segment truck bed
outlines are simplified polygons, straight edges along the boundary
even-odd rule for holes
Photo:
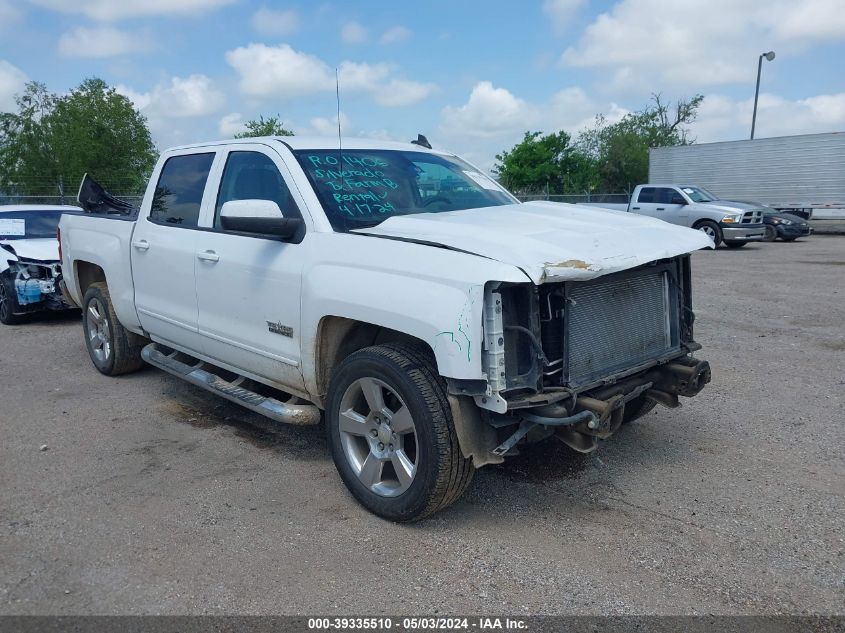
[[[64,215],[60,222],[63,279],[68,292],[77,304],[82,305],[82,296],[80,280],[81,276],[96,274],[97,269],[108,276],[107,280],[116,315],[122,324],[130,330],[141,330],[134,304],[134,287],[131,271],[130,257],[132,236],[135,225],[135,216],[95,214],[79,215]],[[73,262],[68,256],[73,253]]]

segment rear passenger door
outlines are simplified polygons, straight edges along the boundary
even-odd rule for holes
[[[631,210],[636,213],[661,219],[665,221],[677,224],[684,224],[683,205],[678,203],[683,201],[683,197],[674,189],[670,187],[641,187],[636,201],[631,203]]]
[[[166,161],[157,177],[154,193],[148,208],[142,208],[132,238],[130,255],[135,291],[135,305],[141,325],[156,339],[190,351],[200,349],[197,319],[197,304],[195,284],[196,243],[199,233],[197,229],[215,151],[170,156]]]
[[[235,233],[221,228],[220,212],[224,203],[233,200],[270,200],[277,203],[285,217],[302,217],[300,210],[302,203],[295,198],[287,184],[291,179],[286,167],[277,153],[268,147],[256,144],[245,144],[231,147],[221,158],[222,174],[214,179],[220,182],[211,195],[212,203],[203,224],[208,227],[199,234],[196,244],[196,294],[198,301],[198,323],[205,355],[223,364],[283,386],[304,388],[300,365],[300,294],[304,244]]]

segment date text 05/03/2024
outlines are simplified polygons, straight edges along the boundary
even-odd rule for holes
[[[321,618],[308,618],[307,626],[309,630],[402,630],[406,631],[427,630],[465,630],[486,631],[509,630],[527,630],[527,621],[517,618],[485,617],[470,618],[464,617],[404,617],[400,618],[378,617],[343,617]]]

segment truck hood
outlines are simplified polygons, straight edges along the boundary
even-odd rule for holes
[[[765,209],[765,206],[760,203],[742,201],[716,200],[711,202],[705,202],[700,204],[706,204],[708,208],[712,208],[729,213],[743,212],[748,211],[755,211]]]
[[[37,239],[26,239],[0,240],[0,245],[5,251],[10,252],[20,258],[45,262],[55,262],[59,261],[57,240],[53,238],[41,238]]]
[[[474,254],[516,266],[538,285],[547,281],[584,280],[635,267],[653,261],[713,246],[713,241],[702,232],[674,225],[654,218],[591,206],[549,202],[531,202],[527,203],[440,213],[426,213],[391,217],[375,227],[355,230],[355,233],[438,245]]]

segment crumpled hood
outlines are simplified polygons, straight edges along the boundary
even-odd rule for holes
[[[37,239],[28,239],[0,240],[0,244],[7,253],[10,247],[19,258],[49,262],[55,262],[59,261],[57,240],[53,238],[41,238]]]
[[[440,213],[426,213],[391,217],[375,227],[355,230],[357,233],[427,242],[472,253],[519,267],[536,283],[560,280],[584,280],[635,267],[645,263],[713,246],[712,240],[700,231],[674,225],[654,218],[591,206],[538,201],[527,203]]]

